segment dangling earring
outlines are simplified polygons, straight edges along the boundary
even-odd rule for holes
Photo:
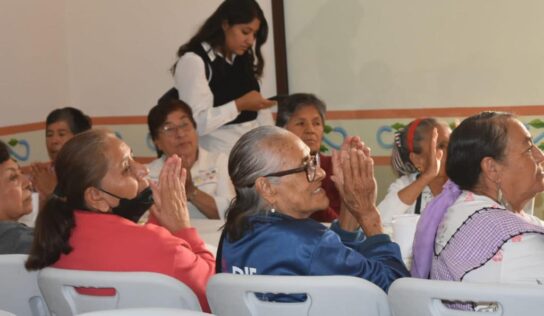
[[[498,188],[497,197],[497,201],[504,207],[508,209],[510,208],[509,205],[509,204],[505,199],[499,183]]]
[[[274,207],[273,206],[270,210],[270,213],[275,213],[276,211]]]

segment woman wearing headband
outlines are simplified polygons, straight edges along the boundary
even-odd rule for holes
[[[445,171],[446,151],[451,131],[447,124],[440,122],[433,118],[420,118],[411,122],[403,129],[396,133],[391,159],[393,168],[399,177],[389,188],[385,199],[377,206],[381,213],[384,224],[390,224],[395,215],[406,214],[419,214],[424,210],[426,205],[432,198],[440,193],[447,178]]]

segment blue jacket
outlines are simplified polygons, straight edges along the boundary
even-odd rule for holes
[[[386,291],[396,278],[410,276],[401,258],[399,246],[391,241],[388,235],[382,234],[366,238],[362,232],[348,232],[341,229],[335,220],[329,229],[320,223],[310,219],[299,220],[279,213],[255,216],[249,220],[252,227],[241,239],[230,243],[228,236],[222,240],[221,255],[219,272],[228,272],[238,274],[291,275],[344,275],[361,277],[374,283]]]

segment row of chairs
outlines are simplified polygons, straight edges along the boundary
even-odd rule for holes
[[[487,308],[486,316],[505,315],[541,315],[544,308],[544,288],[538,286],[465,283],[405,278],[395,281],[387,294],[373,284],[362,279],[344,276],[276,276],[219,274],[212,277],[207,287],[207,297],[213,313],[218,316],[321,315],[373,315],[377,316],[400,315],[428,316],[483,315],[479,312],[453,310],[447,303],[473,302]],[[196,295],[180,281],[165,275],[145,272],[103,272],[68,270],[49,268],[36,272],[27,272],[24,268],[25,255],[1,255],[0,260],[0,309],[22,316],[76,315],[101,316],[115,315],[103,310],[116,310],[118,315],[202,315]],[[307,298],[304,302],[277,303],[259,300],[254,293],[305,293]],[[75,287],[96,288],[114,288],[116,293],[112,296],[92,296],[79,294]]]

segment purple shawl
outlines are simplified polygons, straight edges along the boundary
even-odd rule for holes
[[[434,251],[435,239],[438,227],[442,220],[448,208],[455,202],[462,192],[457,185],[449,179],[444,186],[443,191],[428,204],[424,212],[418,222],[415,235],[413,247],[413,259],[411,271],[412,277],[425,278],[429,278]]]

